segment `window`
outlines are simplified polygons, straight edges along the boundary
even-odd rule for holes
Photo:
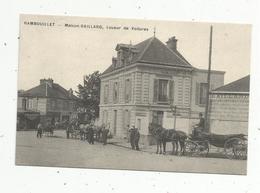
[[[57,102],[55,99],[52,99],[51,102],[51,109],[55,110],[57,108],[57,104],[56,106]]]
[[[63,104],[63,110],[68,110],[69,106],[69,105],[68,101],[65,101],[64,99]]]
[[[158,101],[167,102],[168,98],[167,93],[168,80],[159,80],[159,90],[158,97]]]
[[[130,79],[126,79],[125,84],[125,101],[127,104],[130,100],[131,102],[131,91],[132,87],[131,89],[131,83]]]
[[[118,82],[115,82],[114,85],[114,96],[113,94],[114,103],[117,103],[118,101],[118,94],[119,96],[118,89]]]
[[[28,109],[33,109],[33,99],[28,99]]]
[[[109,89],[108,85],[105,85],[104,90],[104,103],[108,103]]]
[[[137,119],[137,127],[139,131],[141,128],[141,119]]]
[[[207,96],[207,88],[208,84],[206,83],[197,83],[196,88],[197,92],[196,90],[196,104],[199,105],[204,105],[206,104]]]
[[[155,79],[154,82],[154,102],[157,102],[168,103],[173,101],[173,89],[174,85],[172,84],[175,83],[171,80],[159,79]]]
[[[26,105],[27,107],[26,103],[26,99],[23,98],[22,101],[22,109],[25,110],[26,110]]]

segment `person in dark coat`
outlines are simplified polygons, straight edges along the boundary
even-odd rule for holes
[[[40,122],[37,126],[37,138],[41,138],[42,136],[43,128],[41,123]]]
[[[70,134],[68,133],[70,133],[70,129],[71,125],[69,124],[66,128],[66,136],[68,140],[70,138]]]
[[[134,142],[135,148],[135,149],[139,151],[140,150],[139,147],[140,134],[137,128],[135,128]]]
[[[88,136],[89,142],[88,140],[89,144],[94,144],[94,127],[93,129],[94,125],[91,123],[88,129]]]
[[[202,133],[201,132],[205,131],[205,119],[203,118],[203,114],[201,113],[199,113],[199,119],[200,119],[199,123],[195,125],[194,131],[193,135],[194,133],[194,136],[198,136]]]
[[[102,137],[103,145],[106,145],[107,143],[107,139],[109,131],[110,126],[108,123],[107,127],[103,127],[102,132]]]
[[[130,140],[131,148],[137,150],[139,150],[139,144],[140,134],[137,128],[136,129],[134,125],[133,124],[129,131],[130,133]]]

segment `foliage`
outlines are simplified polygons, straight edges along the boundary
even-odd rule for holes
[[[84,78],[83,85],[79,84],[78,87],[78,92],[76,92],[80,100],[79,104],[82,110],[83,108],[86,114],[89,119],[96,119],[99,115],[100,92],[100,85],[101,85],[100,81],[100,77],[101,73],[99,71],[95,71],[94,73],[84,76]]]

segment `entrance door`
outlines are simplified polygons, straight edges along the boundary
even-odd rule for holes
[[[128,130],[130,126],[130,114],[129,110],[125,110],[124,121],[124,127],[125,131],[124,129],[124,134],[127,135],[128,134]]]
[[[117,110],[114,110],[114,122],[113,127],[114,135],[116,135],[117,119]]]
[[[163,124],[163,111],[153,111],[153,115],[152,120],[153,123],[158,124],[162,126]]]

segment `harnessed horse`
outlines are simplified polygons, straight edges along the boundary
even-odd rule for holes
[[[173,147],[172,150],[172,154],[176,154],[177,155],[179,148],[179,144],[181,149],[180,150],[182,156],[184,153],[185,140],[186,140],[188,136],[187,136],[185,132],[173,129],[166,129],[161,126],[161,125],[153,123],[150,123],[149,126],[149,131],[156,140],[157,145],[157,149],[156,153],[162,153],[162,144],[163,146],[163,152],[165,155],[166,151],[166,144],[167,142],[171,142]]]

